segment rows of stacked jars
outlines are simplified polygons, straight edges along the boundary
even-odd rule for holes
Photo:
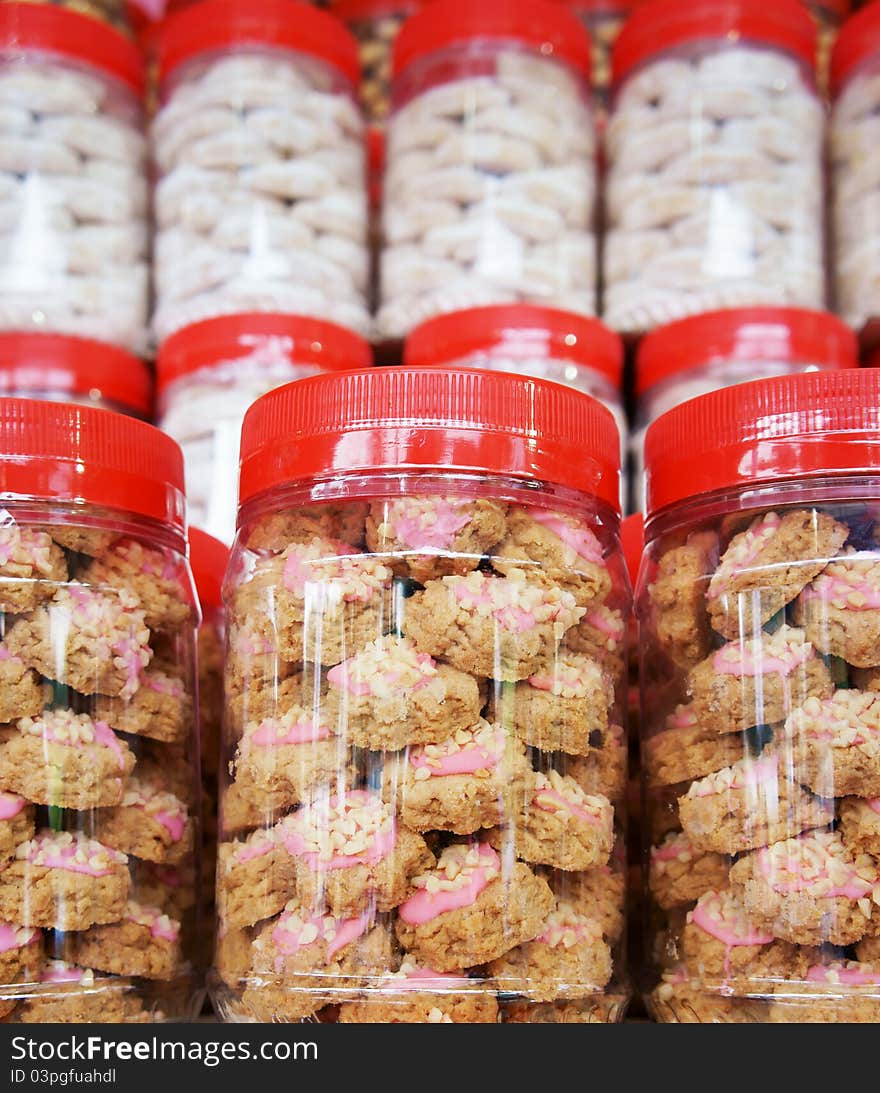
[[[197,933],[197,751],[193,702],[195,608],[184,539],[182,462],[176,445],[148,425],[101,410],[57,403],[3,398],[0,402],[0,482],[6,501],[0,560],[0,722],[0,1016],[11,1022],[139,1022],[193,1017],[203,995],[195,948]]]
[[[624,897],[623,814],[626,754],[621,725],[628,584],[618,543],[618,437],[610,414],[588,397],[557,385],[489,372],[447,369],[379,369],[304,380],[262,397],[245,420],[242,442],[241,516],[227,584],[226,735],[217,876],[219,932],[212,986],[215,1005],[225,1019],[455,1022],[616,1020],[628,999],[622,952]]]
[[[647,432],[648,522],[638,607],[642,661],[643,772],[646,807],[650,1001],[659,1020],[686,1022],[880,1021],[880,703],[878,697],[880,586],[877,430],[880,382],[877,371],[853,370],[767,379],[707,395],[671,411]]]

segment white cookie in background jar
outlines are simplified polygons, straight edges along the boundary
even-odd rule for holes
[[[143,63],[137,48],[121,33],[85,15],[46,5],[12,3],[0,5],[0,329],[49,331],[97,339],[140,354],[146,349],[148,274],[146,152],[141,103],[144,84]]]
[[[417,324],[441,313],[489,305],[529,302],[590,315],[595,312],[595,135],[589,96],[590,39],[573,14],[551,0],[530,0],[514,5],[499,0],[473,5],[464,0],[436,0],[407,21],[395,44],[392,113],[388,123],[384,196],[384,242],[377,335],[388,340],[403,337]]]
[[[169,19],[160,38],[161,107],[152,126],[153,155],[157,166],[154,333],[160,342],[182,327],[215,316],[245,312],[283,312],[324,318],[363,334],[369,325],[366,297],[368,269],[364,125],[357,98],[359,71],[356,41],[334,17],[295,0],[207,0]]]
[[[604,261],[604,318],[614,329],[633,334],[685,316],[723,307],[767,305],[822,308],[825,301],[823,146],[824,112],[815,84],[816,28],[799,0],[707,0],[685,5],[676,0],[654,0],[633,12],[614,49],[614,102],[607,135],[608,164]]]

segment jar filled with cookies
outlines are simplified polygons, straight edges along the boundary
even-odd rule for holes
[[[616,42],[613,60],[613,105],[607,132],[606,234],[603,260],[604,318],[613,328],[633,335],[686,316],[725,307],[772,305],[822,309],[826,298],[824,236],[824,108],[816,86],[816,29],[801,0],[700,0],[686,5],[677,0],[654,0],[635,9]]]
[[[227,578],[226,743],[217,874],[218,940],[212,982],[214,1004],[226,1020],[469,1023],[561,1021],[608,1022],[621,1018],[628,996],[624,954],[625,627],[630,595],[619,539],[619,441],[612,416],[594,399],[559,385],[512,375],[444,368],[359,371],[298,381],[263,397],[249,413],[243,429],[239,528]]]
[[[648,1001],[655,1018],[669,1022],[877,1022],[880,1018],[880,547],[880,373],[853,369],[762,380],[711,393],[669,411],[647,431],[647,548],[638,591],[642,700],[642,761],[646,835]]]
[[[384,246],[381,258],[377,336],[392,340],[404,337],[414,326],[440,313],[496,304],[535,303],[588,315],[595,313],[596,250],[594,215],[596,183],[595,136],[589,89],[590,38],[571,11],[554,0],[525,0],[514,5],[502,0],[435,0],[409,19],[395,42],[392,113],[388,123],[384,188]]]
[[[186,555],[182,457],[173,441],[141,422],[96,408],[0,397],[0,493],[3,499],[0,557],[0,954],[0,1015],[13,1023],[145,1022],[188,1019],[197,1014],[203,996],[196,949],[197,746],[194,717],[194,659],[197,612]]]
[[[249,312],[280,312],[326,319],[363,334],[369,328],[366,163],[364,123],[358,99],[360,70],[355,39],[335,17],[297,0],[206,0],[172,15],[164,25],[158,41],[161,105],[152,125],[153,152],[157,171],[154,332],[159,343],[184,326],[217,316]]]

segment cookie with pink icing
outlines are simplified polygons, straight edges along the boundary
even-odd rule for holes
[[[295,674],[295,664],[280,657],[278,652],[277,633],[263,634],[258,615],[256,619],[229,620],[227,631],[227,645],[224,669],[224,690],[228,704],[227,709],[233,728],[240,732],[246,722],[279,713],[277,692],[280,685]]]
[[[413,894],[398,908],[395,927],[399,941],[417,960],[441,972],[450,972],[487,963],[539,934],[553,906],[553,895],[547,881],[537,876],[522,862],[503,861],[497,852],[485,842],[455,843],[445,848],[435,866],[412,879]]]
[[[481,560],[505,535],[506,506],[491,500],[448,496],[413,496],[372,502],[366,522],[366,540],[368,549],[382,556],[399,576],[411,578],[421,583],[447,575],[465,574],[477,568]]]
[[[147,1023],[154,1019],[130,984],[108,976],[96,976],[93,970],[54,959],[44,966],[37,987],[29,992],[28,999],[15,1016],[22,1023],[54,1024],[125,1023]],[[161,1021],[161,1014],[157,1013],[155,1019]]]
[[[136,599],[144,614],[147,626],[153,631],[176,630],[195,619],[194,594],[188,576],[179,559],[169,552],[146,546],[135,539],[121,537],[84,568],[79,578],[88,585],[126,590]]]
[[[679,814],[683,830],[697,849],[730,855],[768,845],[829,823],[834,815],[833,801],[816,796],[801,786],[788,749],[771,747],[757,757],[747,756],[732,765],[694,782],[679,800]]]
[[[421,965],[406,955],[398,970],[382,977],[381,981],[373,984],[374,990],[369,997],[365,994],[362,1000],[344,1003],[339,1010],[339,1023],[457,1023],[464,1024],[497,1023],[499,1010],[492,984],[454,972],[439,972],[435,969]]]
[[[790,713],[812,697],[825,698],[833,693],[833,685],[829,671],[802,630],[784,625],[772,634],[764,633],[760,637],[731,642],[723,646],[692,670],[688,678],[688,687],[694,712],[700,724],[722,734],[742,731],[758,725],[773,725],[783,722]]]
[[[148,775],[141,774],[140,763],[125,788],[121,801],[116,807],[103,810],[96,818],[96,835],[103,843],[137,859],[170,865],[180,864],[192,853],[194,842],[193,823],[185,803]]]
[[[278,837],[278,828],[259,828],[246,838],[222,842],[218,845],[217,876],[217,912],[222,928],[231,930],[249,926],[278,914],[296,891],[295,871],[293,858]]]
[[[506,733],[503,727],[480,718],[440,743],[408,748],[406,753],[386,764],[383,781],[384,799],[397,803],[403,824],[415,831],[422,832],[437,830],[466,834],[501,823],[523,797],[531,771],[523,744]]]
[[[4,922],[0,922],[0,995],[5,994],[5,997],[0,997],[0,1019],[7,1017],[15,1008],[17,999],[14,991],[5,992],[4,988],[17,983],[31,983],[37,980],[44,960],[42,930]]]
[[[536,872],[548,881],[557,901],[568,901],[578,911],[599,923],[604,938],[612,946],[621,938],[625,924],[626,876],[623,862],[613,860],[607,865],[595,866],[583,871],[569,872],[540,866]]]
[[[445,661],[462,671],[506,681],[517,681],[541,671],[551,662],[568,630],[580,620],[586,609],[579,607],[570,591],[530,580],[522,570],[512,569],[507,577],[476,571],[465,577],[453,576],[429,582],[425,588],[406,601],[402,628],[420,652]]]
[[[644,764],[649,784],[655,786],[668,786],[702,777],[731,765],[747,754],[748,748],[745,738],[738,734],[719,735],[713,728],[701,724],[692,705],[679,704],[665,719],[663,730],[643,741]]]
[[[589,751],[583,756],[559,754],[553,761],[564,767],[564,772],[575,780],[587,794],[606,796],[614,802],[623,798],[626,789],[628,758],[626,735],[620,724],[611,724],[606,732],[591,734]]]
[[[804,628],[808,637],[820,652],[840,657],[857,668],[872,668],[880,665],[880,554],[848,548],[840,554],[801,592],[794,605],[794,618]]]
[[[192,860],[177,866],[141,861],[133,857],[131,861],[133,881],[132,889],[140,903],[159,907],[171,917],[182,921],[196,904],[197,895],[195,867]]]
[[[507,727],[526,744],[548,752],[562,752],[582,756],[590,753],[592,735],[608,732],[609,715],[614,699],[613,681],[599,663],[582,654],[560,649],[558,655],[547,666],[513,687],[499,688],[493,695],[489,716]]]
[[[515,571],[523,571],[529,580],[564,589],[574,595],[577,604],[584,607],[603,602],[612,588],[612,579],[605,557],[605,551],[596,533],[584,516],[533,507],[513,507],[508,514],[506,536],[493,553],[493,565],[498,571],[508,575]]]
[[[327,691],[322,713],[346,744],[379,751],[396,751],[410,745],[439,743],[476,721],[485,700],[484,693],[474,677],[419,650],[410,638],[387,636],[367,645],[353,657],[331,668],[327,674]]]
[[[248,550],[259,552],[281,553],[292,543],[307,543],[316,538],[336,540],[361,548],[364,544],[365,522],[369,508],[368,503],[346,500],[344,504],[311,505],[261,516],[247,526],[245,543]]]
[[[180,938],[181,924],[156,907],[147,906],[130,899],[119,922],[94,926],[87,930],[69,935],[70,959],[79,965],[122,976],[136,976],[152,980],[171,980],[184,969]]]
[[[0,643],[0,724],[10,723],[24,717],[36,717],[48,703],[49,693],[36,672],[26,666],[21,658],[12,655],[4,644]]]
[[[867,854],[880,861],[880,796],[872,798],[865,798],[861,796],[851,796],[843,799],[839,805],[840,819],[839,828],[845,845],[853,855]]]
[[[18,847],[14,859],[0,868],[0,921],[16,922],[23,925],[73,931],[86,929],[95,924],[117,921],[122,915],[130,890],[130,880],[126,856],[80,833],[63,832],[58,833],[45,830]]]
[[[166,744],[186,743],[191,728],[193,715],[193,700],[181,679],[162,670],[150,668],[142,674],[140,687],[129,701],[99,695],[93,707],[94,715],[104,720],[118,731],[148,738]]]
[[[622,681],[626,664],[627,645],[626,640],[627,634],[626,623],[622,610],[603,604],[590,604],[579,623],[566,634],[564,643],[567,648],[584,655],[598,663],[614,682]]]
[[[849,536],[849,527],[814,508],[781,513],[770,511],[756,517],[749,527],[732,538],[713,575],[706,594],[709,618],[714,629],[727,638],[749,637],[794,599],[822,572]]]
[[[649,1010],[656,1020],[667,1023],[691,1024],[761,1023],[767,1020],[767,1006],[762,1000],[736,996],[730,993],[730,985],[724,982],[714,982],[706,984],[697,977],[691,976],[683,965],[663,972],[660,981],[648,997],[647,1002]]]
[[[706,593],[711,575],[718,563],[719,543],[717,534],[710,531],[693,532],[683,544],[668,547],[658,557],[655,576],[647,588],[654,632],[659,645],[676,665],[685,669],[691,668],[706,656],[711,648],[712,636],[706,606]]]
[[[707,891],[724,889],[727,885],[731,861],[729,856],[697,848],[683,831],[668,833],[662,842],[651,847],[649,859],[649,888],[657,905],[664,909],[691,905]]]
[[[118,532],[94,527],[87,527],[71,523],[60,523],[63,518],[60,514],[55,514],[56,523],[38,528],[50,535],[53,540],[65,550],[90,557],[95,557],[105,552],[118,536]]]
[[[810,698],[786,719],[784,731],[791,744],[798,766],[798,776],[816,792],[828,797],[857,796],[869,799],[880,797],[880,696],[875,692],[845,689],[836,691],[829,699]]]
[[[13,857],[18,846],[32,838],[34,833],[34,805],[18,794],[0,791],[0,865]]]
[[[36,718],[21,719],[16,725],[0,729],[0,790],[18,794],[37,804],[80,810],[115,806],[119,803],[135,763],[135,756],[125,741],[116,735],[106,722],[67,709],[45,710]]]
[[[136,693],[152,656],[150,637],[139,602],[126,590],[98,590],[76,582],[71,582],[59,589],[49,601],[15,622],[5,636],[5,645],[11,655],[19,657],[23,663],[45,677],[67,685],[84,695],[100,694],[129,699]]]
[[[751,852],[735,862],[730,875],[732,888],[752,918],[780,938],[800,945],[850,945],[876,930],[880,900],[880,877],[876,860],[867,855],[850,853],[838,832],[816,831]]]
[[[492,829],[486,837],[492,845],[506,853],[511,851],[526,861],[568,871],[588,869],[593,866],[607,864],[614,841],[614,807],[605,796],[587,794],[574,779],[551,769],[548,774],[536,773],[519,813],[510,816],[506,827]]]
[[[777,983],[768,1017],[770,1023],[802,1023],[819,1024],[860,1023],[875,1024],[880,1022],[880,963],[865,962],[861,958],[857,961],[845,960],[812,964],[800,982]]]
[[[66,582],[68,575],[67,562],[63,551],[46,532],[16,524],[8,524],[0,527],[0,611],[15,614],[28,612],[54,596],[60,583]]]
[[[289,808],[286,802],[287,798],[285,793],[263,794],[257,800],[249,784],[235,780],[231,782],[225,787],[219,807],[219,827],[222,837],[229,838],[250,832],[259,827],[271,828]]]

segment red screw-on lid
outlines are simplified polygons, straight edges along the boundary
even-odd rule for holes
[[[38,332],[0,332],[0,395],[13,395],[17,392],[88,396],[96,400],[106,400],[146,418],[152,415],[152,378],[149,368],[143,361],[119,348],[86,338]]]
[[[618,83],[640,64],[666,50],[702,39],[718,39],[734,45],[740,40],[758,42],[778,47],[796,55],[811,69],[815,66],[817,43],[817,28],[800,0],[695,0],[687,4],[679,0],[652,0],[639,5],[627,21],[616,41],[613,52],[613,81]]]
[[[562,0],[570,9],[579,14],[585,14],[589,15],[616,14],[626,15],[640,3],[644,4],[645,0]]]
[[[15,398],[0,398],[0,496],[83,503],[112,508],[162,521],[182,532],[185,528],[183,459],[180,448],[168,435],[136,419],[105,410],[71,404]]]
[[[787,308],[758,307],[715,311],[679,320],[656,329],[645,337],[638,350],[636,366],[636,393],[640,395],[657,384],[671,377],[697,368],[730,361],[805,364],[828,370],[858,367],[858,344],[854,332],[837,317],[826,312]]]
[[[284,360],[302,364],[310,364],[325,370],[346,370],[370,367],[373,362],[372,350],[366,341],[354,333],[333,323],[302,316],[268,313],[243,313],[205,320],[178,331],[160,346],[157,364],[158,384],[160,393],[179,378],[220,362],[261,360],[270,363]]]
[[[140,97],[144,90],[144,62],[138,47],[123,34],[97,19],[58,7],[40,3],[4,3],[0,4],[0,50],[41,51],[62,56],[98,68],[128,85]]]
[[[573,13],[565,6],[552,0],[486,0],[432,0],[406,22],[395,42],[393,57],[393,68],[395,77],[416,60],[439,50],[480,38],[513,40],[530,47],[545,56],[559,59],[586,73],[590,72],[591,60],[589,35]]]
[[[612,415],[597,401],[574,389],[526,377],[468,369],[406,368],[376,369],[305,378],[260,397],[247,414],[242,431],[240,499],[242,503],[270,488],[293,482],[351,472],[438,470],[498,474],[566,486],[598,497],[616,510],[619,504],[619,435]]]
[[[644,550],[644,517],[642,513],[635,513],[625,518],[621,525],[621,542],[632,589],[636,588],[642,555]]]
[[[851,0],[815,0],[815,4],[811,4],[810,0],[803,0],[809,10],[811,6],[820,8],[829,13],[841,23],[852,13],[852,4]]]
[[[565,311],[528,305],[510,305],[477,308],[441,315],[420,325],[409,334],[404,349],[404,363],[409,366],[454,364],[471,355],[479,352],[491,358],[544,358],[568,361],[600,373],[616,386],[621,384],[624,355],[623,343],[620,337],[598,321]]]
[[[223,543],[199,529],[192,527],[188,531],[190,564],[198,595],[202,608],[211,607],[219,608],[223,605],[222,588],[230,553],[229,548]]]
[[[251,45],[274,47],[307,53],[332,65],[353,84],[360,80],[360,67],[356,40],[336,17],[299,0],[203,0],[171,16],[163,25],[158,41],[160,79],[164,81],[174,69],[194,57],[209,51]]]
[[[835,372],[797,374],[732,386],[686,402],[663,415],[648,429],[645,450],[648,516],[676,502],[715,491],[810,476],[880,472],[880,371],[848,369]]]
[[[356,22],[373,18],[379,18],[390,15],[399,15],[408,16],[418,10],[426,0],[331,0],[330,9],[336,17],[346,23]]]
[[[845,22],[838,35],[831,55],[830,82],[832,95],[836,96],[841,90],[844,83],[862,63],[876,56],[880,50],[880,4],[873,1]]]

